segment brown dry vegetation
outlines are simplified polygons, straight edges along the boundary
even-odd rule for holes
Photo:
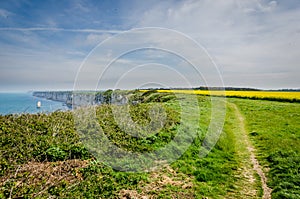
[[[195,198],[193,191],[193,177],[182,174],[177,172],[168,165],[166,165],[158,171],[151,172],[149,175],[150,182],[145,184],[140,182],[138,190],[140,191],[134,190],[126,190],[124,189],[119,192],[119,197],[123,199],[133,198],[140,199],[150,199],[159,198],[160,193],[164,194],[166,187],[174,187],[174,190],[182,190],[179,192],[175,191],[168,196],[171,198],[185,198],[189,199],[191,198]]]
[[[13,172],[0,178],[0,185],[1,187],[9,181],[15,184],[13,185],[10,192],[12,195],[13,189],[21,189],[23,190],[29,187],[29,186],[37,188],[36,192],[31,195],[32,197],[36,197],[40,195],[51,187],[54,187],[60,184],[65,184],[65,186],[71,186],[82,180],[83,180],[82,175],[79,169],[85,168],[88,164],[88,160],[82,160],[75,159],[71,160],[62,161],[54,162],[29,162],[18,167],[16,169],[14,173]],[[21,194],[19,196],[17,192],[13,197],[25,197]]]

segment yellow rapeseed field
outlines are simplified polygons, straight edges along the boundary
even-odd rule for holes
[[[299,101],[300,99],[300,92],[289,92],[283,91],[285,92],[277,91],[217,91],[197,90],[158,90],[158,92],[170,92],[174,93],[193,94],[207,95],[218,96],[222,96],[226,95],[228,97],[237,97],[250,98],[269,99],[285,99]]]

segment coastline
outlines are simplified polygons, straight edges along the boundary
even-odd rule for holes
[[[106,91],[98,91],[100,92],[92,91],[75,91],[77,92],[71,91],[36,91],[32,93],[33,96],[38,97],[44,99],[60,102],[64,103],[66,106],[72,109],[75,108],[82,106],[98,105],[105,104],[119,104],[119,105],[128,103],[128,99],[127,97],[128,91],[124,91],[118,90],[116,91],[108,90]]]
[[[37,97],[32,95],[32,93],[26,92],[13,92],[15,93],[9,92],[11,93],[0,93],[0,115],[2,116],[9,115],[34,114],[43,113],[47,114],[56,111],[65,111],[70,110],[70,108],[65,106],[64,106],[62,102],[54,101],[48,99],[42,98]],[[39,108],[36,107],[39,100],[41,103],[41,107]]]

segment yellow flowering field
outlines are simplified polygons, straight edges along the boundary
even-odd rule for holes
[[[300,92],[296,92],[278,91],[218,91],[198,90],[156,90],[159,92],[170,92],[175,93],[192,94],[207,95],[218,96],[222,96],[226,95],[228,97],[239,97],[244,98],[263,99],[276,99],[280,100],[280,99],[284,100],[293,101],[300,101]]]

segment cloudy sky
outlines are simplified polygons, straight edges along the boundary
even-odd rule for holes
[[[0,2],[0,91],[11,91],[72,89],[76,83],[85,84],[81,89],[94,89],[96,83],[99,89],[104,89],[113,87],[128,88],[140,87],[149,85],[174,86],[198,86],[207,84],[211,86],[219,86],[223,80],[225,86],[252,87],[269,89],[284,88],[300,88],[300,0],[294,0],[209,0],[163,1],[157,0],[141,1],[137,0],[121,1],[35,1],[11,0]],[[132,29],[158,26],[165,31],[154,31],[147,29],[133,34],[123,33]],[[196,65],[197,70],[202,75],[197,75],[192,65]],[[199,47],[197,51],[191,42],[196,42]],[[97,45],[104,40],[104,44]]]

